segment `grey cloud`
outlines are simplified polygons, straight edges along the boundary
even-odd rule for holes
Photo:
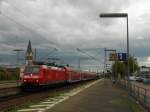
[[[64,51],[69,50],[74,50],[78,47],[83,49],[90,48],[94,49],[95,48],[103,48],[105,47],[117,49],[121,52],[126,52],[126,24],[125,20],[121,19],[100,19],[99,14],[103,12],[124,12],[128,11],[127,9],[131,8],[134,4],[140,2],[135,0],[131,1],[131,0],[74,0],[11,0],[3,1],[2,8],[2,13],[12,18],[19,23],[27,27],[27,28],[16,24],[12,21],[9,20],[1,15],[0,16],[1,21],[0,26],[0,42],[2,47],[8,50],[15,47],[20,47],[26,49],[27,41],[30,39],[34,48],[42,49],[53,48],[58,48],[64,52],[57,53],[58,57],[62,55],[66,56],[69,60],[70,55],[66,55]],[[149,47],[149,40],[148,38],[150,34],[148,30],[149,28],[149,15],[145,18],[140,17],[143,22],[142,23],[140,19],[136,21],[136,18],[133,18],[129,10],[129,26],[130,46],[131,50],[135,47],[138,56],[144,55],[150,55],[150,53],[146,53],[143,51],[147,51]],[[132,39],[141,36],[145,38],[139,41],[135,41],[135,46],[131,43],[133,43]],[[101,53],[100,59],[103,60],[103,56]],[[47,52],[41,52],[42,55]],[[73,58],[76,53],[75,54],[71,54]],[[141,16],[144,16],[144,12],[143,13]],[[145,13],[147,16],[149,13]],[[33,31],[29,31],[30,28]],[[93,54],[97,54],[94,51]],[[71,57],[70,60],[74,60]]]

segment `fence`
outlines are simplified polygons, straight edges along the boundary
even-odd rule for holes
[[[119,81],[119,84],[123,87],[129,91],[129,95],[133,97],[134,99],[138,101],[146,108],[150,110],[150,86],[149,88],[145,86],[141,86],[140,84],[140,86],[137,84],[131,83],[133,82],[129,82],[126,80],[123,80]]]

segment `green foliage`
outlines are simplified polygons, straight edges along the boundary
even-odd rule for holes
[[[138,64],[137,59],[133,57],[129,57],[129,63],[130,73],[132,73],[136,72],[139,68]]]
[[[18,80],[19,79],[19,75],[20,71],[19,68],[14,69],[14,71],[13,72],[9,71],[5,68],[0,68],[0,81],[7,80]]]
[[[126,67],[124,63],[119,61],[117,61],[113,64],[112,68],[112,72],[113,70],[114,77],[118,77],[118,74],[120,74],[120,77],[124,77],[125,75],[125,73]]]
[[[125,64],[125,63],[120,61],[116,61],[112,66],[112,70],[114,77],[120,77],[118,76],[122,77],[125,77],[127,74],[127,64]],[[129,68],[130,74],[131,74],[135,72],[139,69],[137,59],[136,59],[133,57],[129,57],[129,66],[130,70]]]
[[[4,80],[7,79],[6,71],[4,69],[0,68],[0,80]]]

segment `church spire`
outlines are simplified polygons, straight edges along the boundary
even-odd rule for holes
[[[27,65],[31,65],[33,60],[33,55],[32,48],[30,40],[29,40],[27,49],[26,54],[26,63]]]
[[[30,40],[29,40],[27,49],[27,53],[32,53],[32,48]]]

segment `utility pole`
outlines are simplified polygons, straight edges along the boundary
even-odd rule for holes
[[[0,0],[0,15],[2,12],[2,0]]]
[[[116,50],[112,49],[110,49],[104,48],[105,55],[104,56],[104,73],[108,72],[107,71],[107,52],[114,52],[116,55]],[[115,68],[115,74],[116,72],[116,66]],[[116,61],[115,59],[114,61]]]
[[[36,61],[36,55],[37,51],[35,47],[34,52],[34,61]]]
[[[81,70],[80,61],[80,57],[78,60],[78,69]]]
[[[133,74],[134,72],[135,64],[134,66],[135,61],[134,54],[133,55]]]
[[[104,48],[104,53],[105,51],[104,56],[104,73],[106,73],[107,65],[107,55],[106,48]]]

